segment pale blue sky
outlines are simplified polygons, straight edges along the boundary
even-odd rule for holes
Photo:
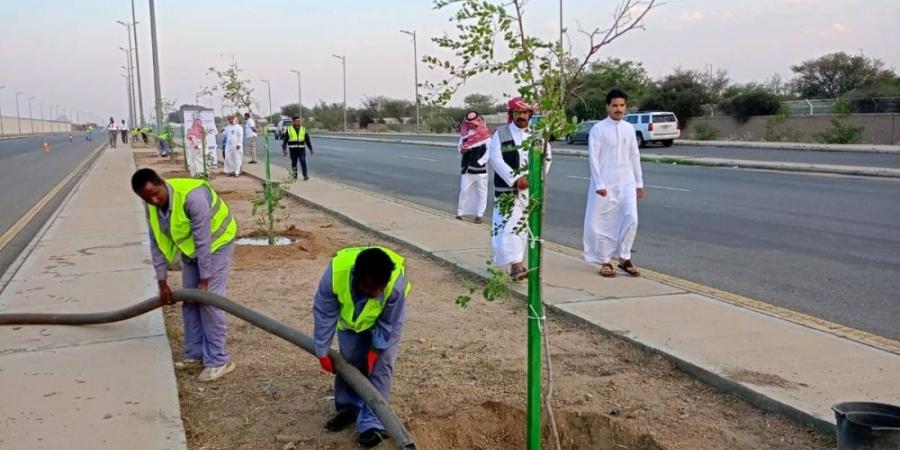
[[[412,45],[400,29],[416,29],[419,35],[419,56],[437,51],[428,38],[450,29],[449,11],[433,11],[431,0],[355,1],[336,0],[315,2],[303,0],[211,1],[156,0],[163,97],[191,103],[200,87],[214,82],[206,73],[207,66],[225,66],[233,55],[250,79],[270,78],[274,108],[297,99],[297,82],[291,68],[303,71],[303,99],[307,106],[318,100],[341,101],[341,65],[331,54],[346,54],[348,63],[348,103],[355,106],[365,94],[413,98]],[[763,80],[775,72],[790,77],[789,66],[801,60],[840,50],[877,57],[893,67],[900,67],[900,0],[669,0],[648,15],[647,31],[635,31],[606,48],[603,55],[642,61],[653,77],[661,76],[678,67],[703,69],[707,64],[728,70],[734,81]],[[62,104],[106,116],[124,117],[127,110],[123,74],[124,54],[116,48],[126,44],[126,30],[114,21],[131,19],[129,0],[1,0],[0,5],[0,81],[0,105],[5,116],[15,115],[14,92],[25,91],[20,106],[27,115],[26,97],[35,95],[34,112],[38,117],[38,103]],[[577,52],[586,43],[575,21],[588,29],[608,23],[614,0],[566,0],[566,23]],[[136,0],[145,112],[151,109],[153,92],[147,0]],[[528,28],[551,38],[557,32],[557,1],[531,0],[528,4]],[[485,76],[469,83],[462,94],[477,91],[497,96],[512,91],[507,78]],[[269,111],[264,83],[253,83],[262,112]],[[420,80],[438,78],[420,63]]]

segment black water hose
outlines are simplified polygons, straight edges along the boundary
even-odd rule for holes
[[[403,424],[391,409],[386,401],[369,381],[367,377],[349,363],[336,351],[330,349],[329,354],[333,362],[334,370],[360,397],[372,410],[384,426],[387,433],[400,450],[415,450],[415,444]],[[312,338],[295,329],[229,299],[213,293],[192,289],[173,291],[175,301],[203,303],[217,307],[267,332],[283,339],[314,355],[314,342]],[[0,313],[0,326],[7,325],[91,325],[111,323],[129,319],[151,311],[161,306],[160,300],[158,296],[118,310],[94,313]]]

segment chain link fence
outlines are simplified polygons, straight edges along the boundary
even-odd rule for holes
[[[782,102],[782,106],[790,116],[805,116],[834,114],[834,105],[838,99],[802,99]],[[864,114],[869,113],[900,113],[900,97],[868,97],[850,98],[851,112]],[[716,117],[724,116],[728,114],[718,105],[703,105],[704,117]]]

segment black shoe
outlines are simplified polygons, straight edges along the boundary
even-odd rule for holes
[[[387,439],[388,437],[384,430],[379,429],[375,428],[371,428],[360,433],[358,437],[358,443],[364,448],[372,448],[378,445],[383,441]]]
[[[308,181],[309,180],[309,176],[304,176],[304,181]]]
[[[352,410],[344,410],[338,412],[326,422],[325,427],[328,431],[337,432],[342,430],[355,423],[358,415],[358,411]]]

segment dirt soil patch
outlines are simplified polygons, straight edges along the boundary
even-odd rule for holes
[[[413,290],[408,301],[408,317],[396,369],[392,405],[409,429],[420,449],[470,449],[499,450],[524,448],[526,313],[522,301],[510,299],[489,303],[475,299],[465,310],[454,303],[470,279],[421,253],[382,240],[318,210],[287,199],[285,212],[291,215],[281,228],[297,241],[285,247],[237,247],[229,278],[228,297],[308,333],[312,331],[312,298],[323,271],[336,250],[347,245],[376,244],[391,246],[406,256]],[[751,406],[737,397],[722,394],[686,375],[659,356],[644,352],[621,340],[605,336],[589,327],[551,316],[546,325],[552,336],[551,356],[554,363],[554,406],[563,449],[815,449],[835,447],[833,439]],[[197,383],[196,372],[177,372],[180,400],[189,449],[281,449],[286,445],[275,436],[290,436],[297,449],[356,449],[354,432],[328,433],[321,428],[332,412],[332,377],[324,373],[313,356],[230,316],[228,345],[238,370],[214,384]],[[219,192],[252,197],[261,184],[248,176],[232,178],[217,176],[212,183]],[[165,315],[174,358],[181,356],[182,328],[179,308],[167,308]],[[244,234],[254,231],[249,201],[233,200],[228,202]],[[167,161],[139,159],[139,165],[155,167],[165,176],[182,168]],[[172,287],[180,286],[180,273],[170,273]],[[544,448],[554,448],[552,441],[546,439]]]

